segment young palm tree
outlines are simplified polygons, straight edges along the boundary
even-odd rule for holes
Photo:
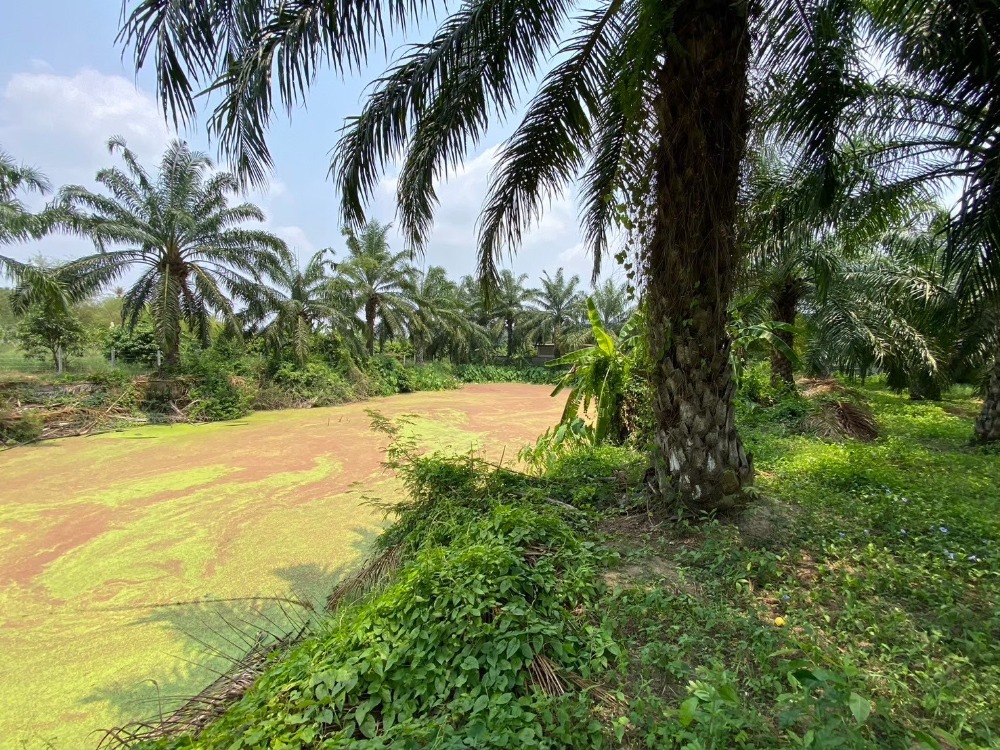
[[[264,283],[255,283],[241,291],[240,296],[247,300],[246,309],[239,315],[250,327],[252,332],[263,337],[278,352],[290,348],[297,363],[303,365],[308,361],[314,334],[321,325],[334,322],[343,317],[331,300],[328,288],[330,280],[328,270],[333,264],[328,257],[332,251],[325,249],[313,254],[303,269],[295,256],[287,254]]]
[[[348,253],[346,260],[338,265],[338,275],[335,284],[344,298],[352,315],[360,314],[364,323],[366,349],[369,355],[374,354],[377,324],[387,331],[398,334],[405,331],[407,322],[417,310],[417,271],[409,261],[410,252],[391,253],[386,236],[392,225],[371,221],[358,230],[346,229],[345,234]]]
[[[554,276],[550,276],[548,272],[544,272],[540,280],[541,286],[535,293],[534,300],[537,311],[533,328],[533,334],[543,340],[547,339],[553,342],[557,358],[563,353],[567,339],[576,333],[583,331],[586,312],[584,295],[578,288],[581,281],[576,274],[566,280],[564,269],[560,267]]]
[[[504,269],[500,272],[496,287],[484,301],[486,310],[489,316],[500,328],[505,342],[507,361],[511,360],[519,343],[531,329],[534,313],[529,306],[537,297],[537,290],[527,287],[528,274],[515,275],[510,269]],[[475,284],[475,293],[482,298],[479,285]]]
[[[264,275],[280,273],[282,258],[288,251],[283,241],[268,232],[243,228],[247,221],[264,221],[263,211],[251,203],[229,206],[230,196],[237,191],[237,179],[229,172],[214,172],[210,158],[175,140],[164,153],[157,176],[150,176],[121,138],[112,138],[108,143],[109,152],[120,155],[125,168],[111,167],[99,171],[96,178],[108,194],[95,193],[81,186],[67,186],[60,192],[62,203],[76,214],[79,227],[91,236],[99,252],[70,264],[72,271],[97,286],[113,283],[134,269],[140,276],[123,297],[123,321],[132,329],[148,307],[168,367],[176,367],[180,360],[181,329],[184,322],[207,343],[212,315],[221,315],[227,323],[236,324],[233,296]]]

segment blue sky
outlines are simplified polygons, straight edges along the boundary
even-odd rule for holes
[[[121,134],[150,167],[173,134],[167,127],[154,95],[153,77],[147,70],[137,76],[131,61],[115,43],[121,5],[115,0],[41,0],[30,3],[4,3],[0,44],[0,148],[43,171],[55,185],[80,184],[92,187],[95,172],[112,161],[104,146],[110,135]],[[337,197],[327,174],[329,153],[345,117],[359,113],[367,83],[385,68],[386,60],[377,58],[366,73],[344,81],[331,72],[320,77],[309,98],[307,107],[275,123],[269,136],[276,167],[269,191],[251,197],[266,210],[269,229],[280,235],[303,257],[325,246],[341,252],[343,245],[337,218]],[[510,126],[491,134],[456,174],[438,188],[441,203],[424,263],[444,265],[455,276],[475,270],[475,223],[483,200],[494,150]],[[544,268],[553,272],[559,265],[589,281],[591,260],[581,247],[575,208],[569,195],[556,196],[542,221],[529,233],[511,266],[536,278]],[[71,258],[91,251],[84,239],[56,236],[4,251],[23,260],[39,253],[52,258]],[[389,173],[371,213],[374,219],[393,220],[392,177]],[[201,127],[181,134],[186,140],[216,156]]]

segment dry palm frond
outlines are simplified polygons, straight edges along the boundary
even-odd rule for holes
[[[527,547],[524,551],[524,556],[529,565],[533,567],[536,565],[541,558],[551,553],[551,550],[541,545],[534,545]]]
[[[564,670],[558,665],[546,656],[538,654],[528,667],[532,683],[548,695],[555,697],[564,695],[572,685],[595,697],[601,703],[611,708],[626,708],[627,703],[603,687],[580,676],[575,673]]]
[[[399,569],[402,561],[402,545],[396,545],[386,550],[379,555],[368,560],[358,571],[342,581],[327,598],[327,610],[332,611],[341,605],[355,600],[379,586],[392,573]]]
[[[263,672],[271,654],[278,650],[287,648],[300,635],[289,635],[283,639],[271,640],[262,631],[257,636],[250,650],[226,672],[222,674],[201,692],[185,701],[180,707],[171,713],[151,721],[134,722],[124,726],[106,731],[98,746],[99,750],[113,750],[130,747],[141,742],[145,743],[185,735],[196,736],[203,728],[223,714],[232,703],[242,698]]]
[[[567,687],[560,675],[560,668],[550,659],[539,653],[529,665],[528,669],[532,683],[548,695],[556,697],[564,695],[567,691]]]
[[[822,437],[830,439],[852,438],[867,442],[873,441],[879,437],[878,425],[872,412],[865,406],[848,400],[834,399],[821,402],[816,410],[807,418],[806,426]]]

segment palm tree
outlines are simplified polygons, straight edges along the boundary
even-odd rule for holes
[[[469,313],[458,284],[448,279],[446,270],[439,266],[432,266],[425,272],[419,272],[415,292],[416,309],[410,319],[409,326],[414,343],[416,360],[423,363],[425,356],[450,356],[454,359],[468,359],[477,348],[482,348],[488,341],[488,332]]]
[[[264,283],[254,283],[239,295],[247,300],[247,305],[241,316],[250,326],[253,333],[261,336],[273,346],[277,353],[289,347],[297,363],[302,366],[308,361],[314,335],[320,326],[327,323],[344,322],[329,293],[330,277],[327,272],[334,264],[327,256],[333,252],[326,248],[314,254],[302,269],[296,257],[287,254]]]
[[[576,274],[566,280],[564,269],[560,267],[554,276],[550,276],[548,272],[544,272],[540,280],[541,287],[535,292],[534,301],[537,311],[533,329],[534,335],[542,339],[549,338],[554,345],[556,357],[560,356],[567,338],[584,329],[583,319],[586,314],[584,294],[579,290],[580,280]]]
[[[630,284],[618,281],[610,277],[599,285],[595,287],[590,297],[594,304],[601,320],[607,329],[617,334],[632,316],[636,308],[630,288]]]
[[[769,0],[755,15],[761,26],[751,35],[748,0],[681,0],[671,3],[618,0],[578,3],[538,0],[467,0],[448,14],[430,39],[412,47],[377,81],[360,115],[349,122],[335,151],[331,171],[340,189],[344,224],[358,227],[387,166],[403,155],[396,194],[402,233],[414,250],[425,246],[433,226],[436,182],[480,144],[490,125],[517,111],[520,93],[542,79],[517,128],[499,152],[479,229],[479,275],[496,285],[498,258],[517,246],[552,194],[572,183],[580,185],[584,237],[599,270],[612,224],[628,226],[646,284],[655,417],[653,461],[661,494],[700,509],[731,506],[753,480],[752,467],[735,427],[727,312],[742,254],[736,235],[738,189],[749,128],[749,71],[754,38],[762,41],[752,58],[761,65],[754,84],[804,70],[838,112],[844,112],[859,55],[847,55],[863,27],[855,18],[875,4],[851,0]],[[138,66],[155,59],[161,97],[178,120],[193,117],[199,88],[221,95],[211,125],[245,178],[262,182],[271,162],[265,131],[276,109],[273,91],[288,109],[302,104],[318,68],[326,62],[341,70],[360,68],[389,36],[416,28],[435,3],[373,4],[345,17],[339,4],[307,2],[262,4],[257,0],[179,4],[171,0],[140,0],[125,21],[120,39],[134,48]],[[840,129],[828,130],[809,90],[788,90],[800,121],[792,130],[814,151],[837,139]],[[541,68],[554,58],[558,63],[544,76]]]
[[[776,322],[775,334],[783,345],[771,347],[772,382],[794,388],[793,363],[787,353],[794,350],[795,324],[804,304],[821,305],[835,278],[841,278],[846,264],[866,256],[886,234],[910,225],[912,218],[927,208],[926,197],[913,186],[891,184],[857,185],[864,166],[845,153],[837,161],[834,187],[825,184],[824,175],[795,162],[794,156],[767,143],[752,156],[742,204],[742,240],[748,249],[745,285],[753,296],[764,298],[763,320]]]
[[[364,324],[366,350],[373,356],[377,324],[387,332],[399,334],[405,331],[407,322],[417,310],[417,271],[409,261],[410,252],[391,253],[387,238],[391,225],[372,221],[367,223],[358,231],[346,228],[345,233],[348,254],[346,260],[338,266],[337,286],[345,299],[352,315],[361,314]]]
[[[30,212],[19,195],[23,192],[45,194],[52,189],[47,178],[35,168],[17,164],[9,154],[0,149],[0,247],[41,237],[52,229],[63,215],[57,210],[49,206],[38,214]],[[0,278],[8,275],[18,283],[18,292],[12,299],[16,307],[23,310],[35,303],[54,305],[66,311],[71,298],[82,296],[82,291],[67,288],[65,279],[59,279],[48,269],[38,264],[21,262],[0,254]]]
[[[503,269],[499,275],[497,286],[485,299],[485,308],[490,318],[498,324],[503,333],[506,346],[506,355],[508,362],[512,359],[519,340],[530,331],[532,318],[534,314],[528,306],[537,298],[537,290],[527,287],[528,274],[515,275],[510,269]],[[480,286],[475,284],[476,293],[482,298]]]
[[[905,184],[925,184],[940,189],[943,183],[961,183],[963,194],[949,224],[948,263],[993,275],[998,269],[980,256],[994,257],[1000,247],[1000,167],[1000,114],[996,93],[1000,85],[1000,41],[994,31],[1000,24],[1000,7],[977,0],[880,0],[872,3],[806,3],[808,11],[789,21],[788,46],[801,45],[803,39],[814,39],[815,65],[795,65],[789,56],[772,80],[769,120],[803,148],[803,159],[832,175],[837,153],[847,138],[859,147],[874,172]],[[988,387],[976,433],[981,440],[1000,440],[1000,429],[983,431],[982,425],[998,423],[991,415],[1000,415],[1000,388]],[[993,362],[990,382],[1000,384],[1000,351],[994,350],[987,358]],[[985,285],[961,285],[963,293]],[[1000,330],[988,338],[1000,344]],[[884,63],[874,70],[866,60]]]
[[[120,137],[108,141],[109,152],[120,155],[125,168],[111,167],[98,172],[96,180],[105,188],[107,195],[95,193],[81,186],[67,186],[60,192],[61,202],[78,216],[78,225],[91,236],[99,252],[70,264],[70,270],[98,286],[113,283],[134,269],[140,276],[124,296],[122,313],[125,324],[133,328],[148,307],[168,368],[179,365],[182,322],[187,324],[207,344],[213,315],[220,315],[228,325],[237,323],[233,299],[253,281],[280,272],[282,258],[288,251],[283,241],[268,232],[243,228],[247,221],[264,221],[263,211],[251,203],[229,206],[229,196],[238,190],[236,178],[228,172],[215,172],[212,162],[205,154],[191,151],[183,141],[173,141],[162,157],[158,175],[151,176]],[[110,251],[108,246],[124,246]]]

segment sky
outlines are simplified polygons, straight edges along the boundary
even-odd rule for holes
[[[4,3],[0,36],[0,147],[18,161],[40,169],[54,185],[77,184],[96,189],[93,178],[98,169],[115,163],[105,147],[109,137],[120,134],[151,170],[167,144],[176,134],[168,127],[156,99],[152,71],[136,72],[130,55],[115,43],[122,8],[117,0],[38,0],[28,3]],[[355,78],[343,79],[331,71],[320,76],[304,108],[275,121],[268,138],[276,166],[268,189],[249,196],[267,215],[266,228],[283,238],[303,261],[318,249],[332,247],[339,256],[345,251],[338,221],[338,197],[328,176],[329,154],[345,118],[360,113],[368,83],[386,68],[384,57]],[[496,149],[512,128],[510,123],[488,134],[476,152],[437,189],[440,201],[428,249],[417,265],[444,265],[454,278],[475,271],[476,227]],[[569,193],[555,197],[540,222],[529,232],[509,267],[534,279],[561,266],[589,284],[592,260],[581,244],[576,206]],[[4,253],[23,260],[40,254],[51,259],[66,259],[92,252],[92,246],[84,239],[58,235],[28,244],[5,248]],[[370,217],[385,222],[394,220],[393,174],[390,169],[370,210]],[[181,136],[194,147],[219,156],[206,137],[203,119]],[[398,235],[393,240],[393,249],[404,249]]]

